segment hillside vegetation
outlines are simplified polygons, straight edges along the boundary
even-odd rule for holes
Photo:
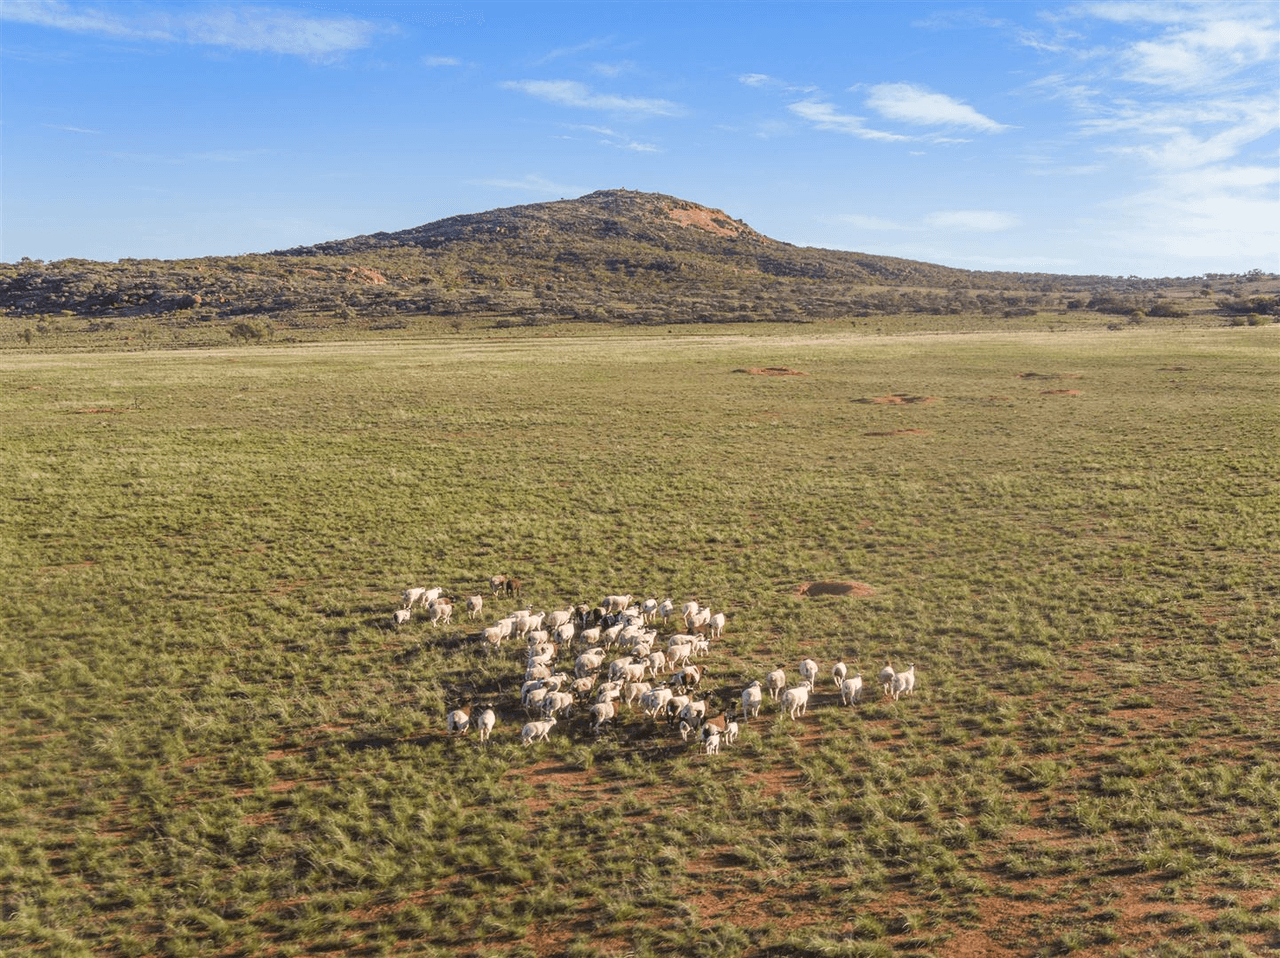
[[[962,317],[987,324],[1024,317],[1085,315],[1121,323],[1134,316],[1219,324],[1236,316],[1268,321],[1276,312],[1280,277],[1258,273],[1173,279],[968,271],[890,257],[792,246],[769,238],[718,210],[662,194],[607,190],[571,200],[527,205],[450,218],[409,230],[361,236],[277,252],[184,260],[59,261],[0,264],[0,320],[9,329],[0,346],[27,345],[175,345],[277,338],[308,339],[334,334],[489,326],[510,327],[573,323],[662,324],[844,320],[885,316]]]

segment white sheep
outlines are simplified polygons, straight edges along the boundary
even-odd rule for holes
[[[896,702],[902,694],[909,695],[913,694],[915,682],[915,667],[913,662],[906,671],[896,673],[892,681],[891,696]]]
[[[739,727],[737,721],[729,721],[724,734],[725,744],[731,746],[736,743],[739,733]]]
[[[762,703],[763,695],[760,681],[756,680],[744,689],[741,697],[743,713],[745,718],[751,718],[758,717]]]
[[[799,672],[801,680],[809,683],[811,688],[815,686],[819,669],[818,665],[812,658],[806,658],[799,664]]]
[[[841,657],[832,668],[832,676],[836,687],[840,688],[847,676],[847,667]]]
[[[860,702],[862,694],[863,683],[861,673],[846,679],[841,684],[841,696],[843,704],[848,705]]]
[[[590,694],[594,688],[596,679],[593,673],[576,679],[571,684],[569,689],[575,696],[582,697]]]
[[[702,608],[693,613],[693,615],[686,620],[691,631],[701,634],[704,630],[708,629],[712,618],[712,614],[710,608]]]
[[[669,597],[660,603],[657,607],[656,614],[662,618],[664,623],[668,621],[670,616],[674,614],[674,603]]]
[[[545,614],[545,626],[549,629],[553,631],[562,625],[572,621],[574,613],[574,607],[570,606],[569,608],[561,610],[555,610]]]
[[[724,613],[717,613],[711,616],[709,623],[709,627],[710,637],[715,638],[722,637],[726,623],[726,617]]]
[[[468,619],[473,621],[481,615],[483,607],[483,597],[478,594],[467,597],[466,610],[468,615]]]
[[[700,606],[696,600],[692,600],[684,604],[682,611],[682,617],[688,627],[692,628],[692,618],[698,613]]]
[[[628,594],[626,595],[612,595],[606,596],[603,604],[607,614],[616,614],[624,612],[631,604],[632,600],[632,596]]]
[[[593,720],[592,731],[598,734],[606,723],[614,718],[616,714],[616,708],[610,700],[609,702],[599,702],[593,705],[590,711]]]
[[[427,590],[423,587],[413,587],[405,590],[402,594],[402,608],[407,609],[411,609],[421,598]]]
[[[772,700],[777,701],[781,692],[787,687],[787,679],[784,667],[780,666],[777,669],[767,674],[766,679],[766,687]]]
[[[665,653],[661,651],[652,651],[647,657],[645,661],[651,675],[656,678],[658,674],[666,668],[667,664],[667,658]]]
[[[658,601],[654,598],[648,598],[641,603],[639,609],[643,621],[647,624],[651,622],[657,612],[659,605]]]
[[[446,718],[446,725],[448,733],[459,733],[464,734],[469,730],[470,720],[470,707],[464,707],[449,712]]]
[[[700,727],[706,718],[707,704],[705,700],[697,701],[691,700],[679,710],[678,717],[681,722],[687,723],[694,728]]]
[[[479,731],[479,738],[481,743],[487,742],[496,723],[496,717],[493,709],[486,707],[476,719],[476,724]]]
[[[710,729],[708,734],[704,737],[704,741],[703,745],[705,754],[709,755],[718,754],[720,750],[721,738],[721,732],[717,729]]]
[[[890,695],[892,690],[892,684],[896,671],[893,667],[890,661],[887,660],[885,665],[880,671],[878,675],[879,682],[882,686],[885,695]]]
[[[506,591],[507,581],[507,576],[499,574],[491,577],[490,582],[492,595],[496,596]]]
[[[571,622],[565,622],[554,628],[553,634],[556,642],[567,646],[571,645],[576,629],[575,625]]]
[[[644,695],[652,690],[652,685],[648,682],[629,682],[624,686],[625,696],[625,701],[628,706],[633,707]]]
[[[427,613],[433,626],[440,624],[450,624],[453,608],[451,601],[443,597],[438,597],[428,602]]]
[[[788,712],[790,718],[794,720],[798,716],[806,713],[809,695],[812,685],[808,680],[802,682],[797,686],[786,690],[781,697],[781,710]]]
[[[412,614],[410,608],[402,608],[394,611],[392,615],[392,623],[394,628],[398,629],[409,622]]]
[[[693,652],[693,643],[681,643],[669,646],[666,655],[668,665],[672,667],[678,667],[687,663]]]
[[[525,709],[528,714],[533,714],[541,711],[546,698],[550,693],[546,688],[539,685],[531,689],[522,697]]]
[[[521,735],[522,745],[527,746],[538,740],[548,741],[549,731],[556,725],[557,720],[554,716],[543,720],[530,722],[524,725]]]
[[[641,697],[640,704],[645,713],[653,718],[668,705],[674,694],[669,687],[663,685],[655,688]]]
[[[575,661],[574,669],[576,677],[582,677],[597,672],[602,667],[605,653],[603,649],[589,649],[578,656]]]
[[[542,706],[544,717],[550,717],[557,714],[566,715],[574,703],[573,695],[569,692],[555,691],[548,691],[543,700]]]
[[[578,635],[579,640],[584,644],[594,646],[601,642],[603,629],[599,626],[593,626],[595,627],[583,629]]]

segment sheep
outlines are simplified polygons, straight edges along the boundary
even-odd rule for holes
[[[815,685],[819,669],[818,663],[809,658],[805,658],[799,665],[800,680],[809,682],[811,688]]]
[[[693,647],[692,643],[683,643],[669,646],[666,655],[668,665],[676,667],[687,663],[693,651]]]
[[[473,621],[481,615],[483,607],[483,597],[478,594],[467,597],[466,603],[466,609],[469,620]]]
[[[592,729],[593,733],[599,734],[606,722],[614,719],[616,715],[616,709],[612,702],[599,702],[592,706],[590,713],[593,720]]]
[[[539,721],[532,721],[524,725],[521,735],[522,745],[527,746],[538,740],[548,741],[549,732],[557,724],[557,719],[553,716]]]
[[[751,718],[758,717],[762,702],[763,695],[760,682],[756,680],[743,690],[741,698],[744,718]]]
[[[689,704],[691,700],[691,696],[684,694],[673,694],[671,698],[666,702],[665,708],[668,725],[675,725],[679,719],[679,715],[682,709]]]
[[[526,610],[522,610],[514,614],[513,630],[517,638],[525,638],[529,632],[541,629],[545,613],[534,614]]]
[[[590,694],[595,685],[595,675],[588,675],[575,679],[570,686],[570,690],[576,697],[582,697]]]
[[[710,654],[710,642],[707,637],[699,635],[695,637],[692,643],[692,654],[696,656],[704,656]]]
[[[710,609],[704,608],[694,612],[686,621],[690,630],[700,634],[709,627],[712,616]]]
[[[837,688],[840,688],[847,676],[847,667],[841,657],[832,668],[832,677]]]
[[[651,622],[656,614],[659,606],[658,600],[654,598],[647,598],[641,603],[639,610],[643,621],[646,625]]]
[[[724,613],[717,613],[712,615],[709,622],[710,632],[710,637],[714,638],[718,638],[722,636],[726,623],[726,617]]]
[[[563,644],[567,646],[571,645],[576,630],[573,622],[565,622],[555,628],[553,633],[556,642]]]
[[[412,614],[410,608],[402,608],[394,611],[392,615],[392,624],[394,628],[398,630],[401,626],[407,624],[410,620]]]
[[[506,591],[507,579],[506,575],[499,574],[491,577],[490,582],[491,592],[493,596],[497,596]]]
[[[841,692],[842,704],[849,705],[860,702],[862,694],[863,683],[861,673],[846,679],[841,684]]]
[[[526,669],[525,676],[526,681],[534,679],[545,679],[551,677],[551,670],[549,665],[538,664]]]
[[[794,720],[798,716],[806,713],[809,695],[812,685],[808,680],[802,682],[797,686],[786,690],[781,697],[781,710],[788,712],[790,718]]]
[[[571,621],[574,615],[574,608],[572,605],[566,609],[554,610],[550,612],[544,613],[544,621],[547,628],[553,630],[566,623]]]
[[[505,582],[505,588],[506,592],[509,597],[516,597],[520,596],[522,584],[520,579],[515,577],[508,577]]]
[[[546,698],[551,693],[544,687],[538,686],[529,690],[527,694],[523,696],[523,702],[526,713],[531,714],[541,711]]]
[[[720,715],[713,718],[705,718],[702,722],[704,738],[708,733],[708,729],[713,729],[718,733],[727,733],[731,720],[728,712],[722,712]]]
[[[651,683],[645,682],[629,682],[624,686],[626,704],[630,707],[634,707],[637,702],[647,693],[651,691],[652,687]]]
[[[433,626],[440,624],[450,624],[453,608],[451,601],[443,597],[431,600],[427,608],[427,613]]]
[[[885,695],[890,695],[892,690],[892,685],[896,670],[894,669],[890,660],[886,660],[886,664],[880,671],[878,677],[883,689]]]
[[[614,614],[624,612],[631,604],[633,596],[629,595],[609,595],[605,597],[603,604],[607,614]]]
[[[641,696],[640,705],[646,714],[652,717],[656,717],[658,712],[664,709],[675,693],[669,687],[662,685]]]
[[[614,681],[623,677],[627,668],[633,664],[635,660],[632,656],[628,655],[613,660],[609,665],[607,673],[610,681]]]
[[[566,715],[575,702],[573,696],[570,692],[549,691],[543,700],[542,706],[544,717],[550,717],[558,713]]]
[[[481,636],[482,641],[486,648],[492,651],[499,650],[503,640],[509,632],[506,632],[498,626],[493,626],[482,629]]]
[[[703,745],[705,754],[709,755],[718,754],[720,749],[721,739],[721,733],[717,730],[712,730],[710,734],[705,735]]]
[[[706,700],[698,701],[691,700],[682,707],[678,713],[679,720],[695,729],[699,728],[706,719],[707,704]]]
[[[682,611],[682,617],[688,627],[692,628],[691,621],[693,616],[696,615],[700,608],[699,603],[695,600],[691,600],[684,605]]]
[[[693,689],[701,683],[705,670],[697,666],[687,665],[671,676],[670,683],[688,689]]]
[[[727,726],[724,735],[725,744],[731,746],[736,743],[739,733],[739,727],[737,721],[730,721]]]
[[[427,590],[423,587],[413,587],[405,590],[402,594],[403,609],[410,609],[419,602]]]
[[[611,681],[600,685],[597,690],[596,703],[611,702],[620,698],[621,696],[624,683],[620,681]]]
[[[576,658],[574,666],[575,676],[580,678],[589,674],[596,672],[602,667],[604,658],[604,650],[592,648],[582,653]]]
[[[664,624],[669,620],[670,616],[674,614],[674,603],[669,597],[660,603],[656,610],[656,614],[663,619]]]
[[[666,655],[661,651],[654,651],[649,654],[646,659],[646,663],[651,675],[656,678],[659,672],[663,670],[667,664]]]
[[[777,701],[781,692],[786,688],[787,680],[784,667],[780,666],[776,670],[767,674],[766,679],[766,687],[772,700]]]
[[[469,730],[470,722],[470,707],[464,707],[449,712],[446,718],[446,726],[449,733],[457,733],[464,734]]]
[[[493,708],[486,707],[479,715],[476,720],[476,724],[479,731],[479,738],[481,743],[487,742],[496,723],[496,717]]]
[[[902,694],[909,695],[913,694],[915,682],[914,662],[906,671],[896,673],[892,681],[891,695],[896,702]]]
[[[594,646],[601,642],[603,629],[598,626],[590,628],[585,628],[577,634],[579,639],[582,643]]]

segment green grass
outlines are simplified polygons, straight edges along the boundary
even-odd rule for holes
[[[776,326],[739,335],[630,334],[131,353],[6,353],[0,397],[0,677],[0,910],[0,952],[52,954],[945,954],[952,936],[975,931],[1008,953],[1143,952],[1167,938],[1197,954],[1259,953],[1278,946],[1273,880],[1280,863],[1280,610],[1276,335],[1270,328],[878,337]],[[519,574],[535,610],[620,592],[699,599],[730,617],[708,660],[710,686],[727,706],[747,681],[811,655],[825,667],[805,721],[778,720],[769,704],[736,746],[713,758],[629,713],[599,742],[579,722],[561,722],[548,743],[520,748],[520,650],[485,657],[459,608],[453,627],[388,627],[402,588],[417,583],[469,595],[497,571]],[[501,716],[491,747],[443,735],[445,710],[486,700]],[[885,658],[917,664],[918,694],[881,701],[874,675]],[[858,708],[842,707],[827,675],[837,655],[862,670],[869,694]],[[798,584],[857,579],[873,596],[799,598]],[[1110,893],[1103,924],[1081,924],[1075,910]],[[897,392],[935,401],[897,406],[863,402]],[[806,375],[765,377],[734,369],[788,366]],[[486,623],[514,605],[486,594]]]

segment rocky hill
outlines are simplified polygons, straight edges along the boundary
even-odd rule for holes
[[[664,323],[790,321],[909,313],[1015,315],[1047,310],[1091,308],[1118,314],[1161,307],[1159,299],[1196,293],[1191,281],[970,271],[885,256],[798,247],[766,237],[724,212],[668,195],[608,189],[578,198],[451,217],[408,230],[360,236],[269,253],[183,260],[59,261],[0,264],[0,317],[78,317],[104,327],[127,317],[154,317],[168,325],[265,320],[274,328],[342,325],[397,328],[407,316],[481,317],[496,324],[534,325],[551,322]],[[1240,288],[1259,277],[1222,277]]]

